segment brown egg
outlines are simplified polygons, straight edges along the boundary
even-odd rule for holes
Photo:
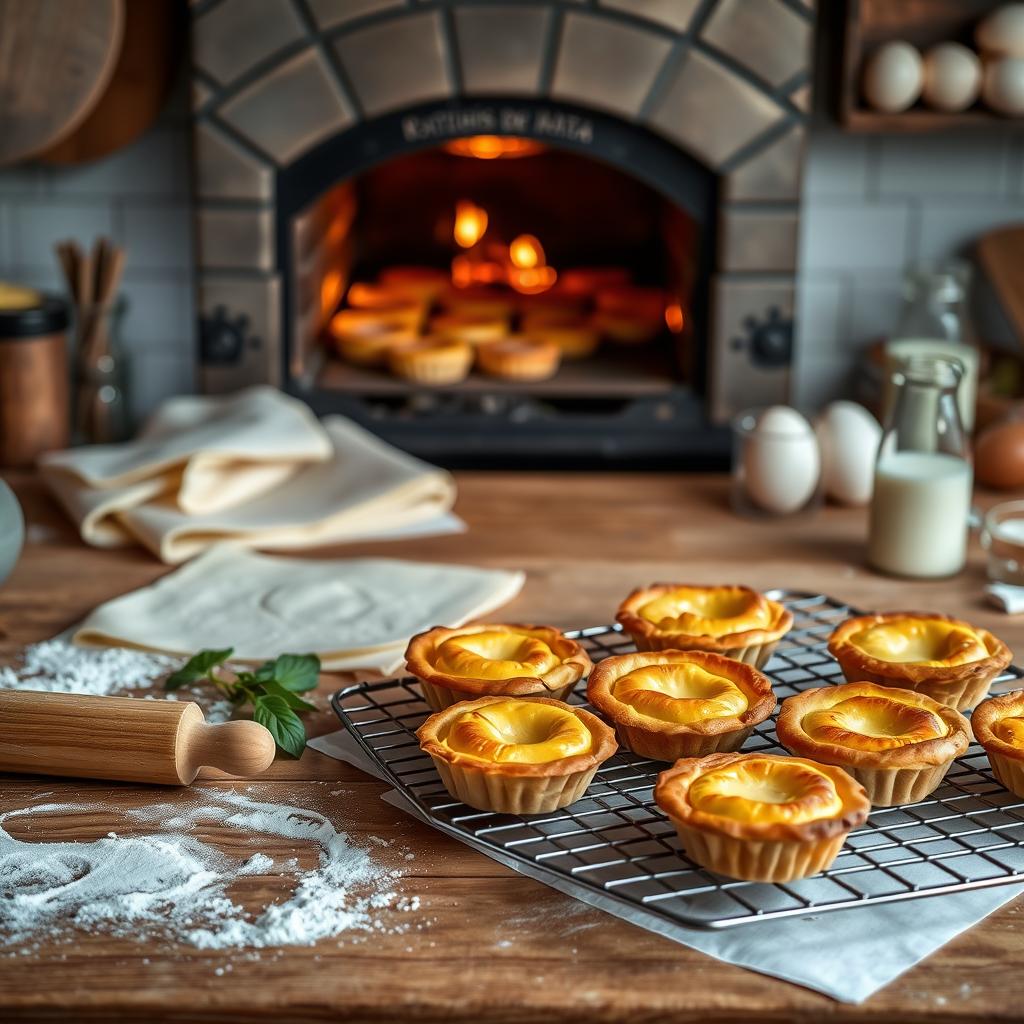
[[[1011,420],[989,428],[980,435],[975,446],[975,474],[978,481],[996,489],[1011,489],[1024,488],[1024,420]]]

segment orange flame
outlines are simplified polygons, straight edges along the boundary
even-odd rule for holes
[[[544,148],[541,144],[529,139],[511,136],[479,135],[452,140],[444,144],[445,151],[453,155],[483,159],[503,159],[524,157],[541,152]]]
[[[672,303],[665,307],[664,315],[666,324],[671,332],[677,334],[682,333],[685,325],[685,316],[682,308],[679,303]]]
[[[509,257],[513,265],[520,269],[530,269],[544,266],[546,260],[544,251],[538,239],[533,235],[523,234],[516,237],[509,246]]]
[[[454,227],[454,238],[457,244],[464,248],[472,248],[483,236],[486,231],[488,223],[488,215],[486,210],[469,200],[459,200],[456,205],[456,213]]]

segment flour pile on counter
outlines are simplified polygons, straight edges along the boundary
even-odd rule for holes
[[[401,873],[380,863],[370,851],[336,829],[324,815],[307,809],[258,801],[237,793],[207,791],[198,796],[202,802],[186,810],[177,804],[160,804],[122,812],[132,826],[159,827],[158,833],[136,836],[109,835],[91,842],[36,842],[45,832],[46,815],[111,813],[106,805],[45,804],[0,815],[0,944],[23,944],[68,934],[74,929],[103,930],[115,935],[140,938],[162,937],[207,950],[311,944],[352,931],[406,931],[409,923],[394,923],[394,914],[416,910],[419,900],[401,897],[394,889]],[[310,870],[302,870],[293,859],[276,863],[262,851],[240,861],[195,838],[194,831],[210,824],[239,831],[257,848],[260,836],[275,836],[314,846],[320,862]],[[227,890],[237,879],[272,871],[295,886],[291,894],[251,915]],[[17,839],[8,830],[27,817],[33,818],[31,843]],[[370,837],[381,850],[390,844]]]
[[[166,675],[178,667],[178,659],[125,648],[83,648],[72,643],[62,635],[52,639],[29,645],[21,653],[21,664],[17,667],[0,666],[0,689],[39,690],[72,694],[103,695],[122,694],[125,689],[146,689],[154,686]]]
[[[451,475],[399,451],[351,421],[337,415],[320,422],[303,403],[270,387],[256,387],[225,396],[182,396],[166,400],[131,443],[82,447],[49,454],[40,460],[40,474],[77,526],[84,541],[103,548],[141,543],[166,563],[181,563],[219,542],[276,550],[427,532],[453,532],[463,524],[449,514],[456,494]]]

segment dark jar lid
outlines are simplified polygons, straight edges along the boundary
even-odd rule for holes
[[[61,297],[50,294],[43,294],[38,305],[16,309],[0,309],[0,340],[16,338],[30,338],[48,335],[67,330],[70,320],[68,303]]]

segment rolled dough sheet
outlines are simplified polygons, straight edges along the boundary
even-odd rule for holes
[[[184,514],[204,514],[232,508],[279,486],[304,465],[330,460],[333,449],[327,434],[306,404],[269,386],[257,386],[226,396],[179,396],[165,401],[132,442],[89,446],[47,454],[40,461],[40,470],[89,542],[93,533],[106,545],[123,530],[109,520],[115,513],[140,506],[158,495]]]
[[[434,518],[452,508],[456,491],[452,475],[399,451],[346,418],[334,416],[322,421],[333,448],[330,460],[301,468],[287,483],[238,507],[214,513],[187,516],[171,501],[160,499],[118,513],[117,520],[125,529],[166,563],[179,563],[222,541],[268,550],[288,550],[347,541],[371,532],[379,535]]]
[[[316,652],[327,670],[369,669],[387,673],[394,669],[410,636],[438,624],[458,625],[489,613],[514,598],[524,584],[524,573],[387,559],[312,560],[266,556],[221,544],[152,585],[112,600],[93,611],[74,633],[75,642],[97,646],[126,646],[175,655],[188,655],[204,648],[234,647],[236,660],[259,662],[285,653]]]

